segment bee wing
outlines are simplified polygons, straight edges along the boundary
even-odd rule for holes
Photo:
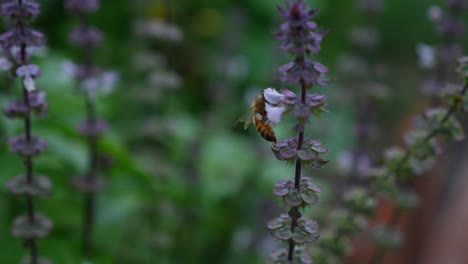
[[[234,125],[235,125],[240,122],[244,122],[244,129],[247,129],[252,122],[255,112],[253,107],[252,107],[239,118]]]

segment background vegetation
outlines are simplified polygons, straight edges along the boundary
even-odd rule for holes
[[[264,224],[280,212],[271,193],[273,182],[292,174],[291,168],[273,159],[269,144],[261,139],[252,127],[246,133],[241,126],[233,127],[233,123],[248,109],[251,99],[263,89],[274,84],[278,89],[280,85],[275,76],[276,68],[289,60],[280,53],[272,34],[280,21],[275,7],[283,1],[211,0],[145,1],[103,0],[100,10],[91,17],[92,23],[104,31],[106,40],[95,55],[96,63],[119,74],[119,80],[112,94],[99,99],[99,111],[113,127],[103,138],[100,148],[111,157],[111,165],[106,172],[107,184],[98,201],[95,263],[263,263],[266,255],[280,245],[269,236]],[[50,176],[54,184],[52,197],[39,202],[39,209],[54,221],[54,227],[50,235],[39,243],[41,255],[49,256],[56,264],[81,263],[80,238],[83,198],[70,186],[70,177],[82,173],[87,165],[86,143],[75,131],[76,124],[84,115],[84,104],[64,66],[71,59],[79,57],[77,50],[68,44],[68,33],[76,21],[64,11],[62,0],[41,1],[42,13],[34,24],[48,36],[48,48],[33,60],[40,65],[43,73],[37,84],[47,92],[50,109],[48,117],[34,123],[34,131],[49,142],[49,150],[37,159],[36,170]],[[385,94],[374,111],[377,128],[372,153],[378,159],[383,149],[400,141],[403,132],[409,125],[413,114],[421,110],[427,101],[421,94],[422,79],[429,74],[418,69],[415,49],[418,43],[436,43],[440,41],[427,15],[428,7],[441,1],[425,0],[411,1],[394,0],[385,2],[383,10],[371,20],[381,32],[381,45],[370,59],[378,65],[377,74],[368,78],[378,78],[385,87]],[[331,201],[340,194],[336,182],[340,174],[340,153],[354,147],[355,106],[348,96],[355,93],[340,74],[341,57],[353,49],[350,39],[351,27],[366,20],[353,1],[331,0],[307,1],[309,5],[321,9],[316,20],[323,28],[331,30],[322,45],[322,51],[317,59],[330,67],[329,76],[336,81],[321,91],[329,94],[330,113],[308,127],[329,149],[329,166],[310,175],[320,179],[325,190],[320,194],[321,201]],[[23,211],[23,201],[10,196],[4,184],[13,176],[22,173],[23,167],[19,158],[8,152],[7,137],[21,131],[21,123],[0,117],[0,263],[17,263],[23,254],[22,244],[9,234],[13,217]],[[183,37],[172,39],[169,33],[160,37],[144,30],[153,21],[165,21],[178,27]],[[3,107],[9,99],[19,96],[15,87],[6,73],[1,76],[0,103]],[[324,202],[305,214],[316,216],[324,228],[333,203]],[[288,127],[280,125],[275,131],[280,137],[291,136]],[[466,144],[456,147],[463,158],[466,151]],[[438,171],[446,171],[447,163],[442,161]]]

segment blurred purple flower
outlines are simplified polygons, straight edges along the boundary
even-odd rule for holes
[[[48,104],[45,99],[46,99],[46,93],[43,91],[33,91],[28,93],[29,107],[25,104],[23,100],[15,100],[9,103],[4,109],[5,114],[9,117],[13,118],[14,117],[21,117],[29,111],[34,110],[37,114],[44,117],[47,113],[48,108]]]
[[[9,138],[8,142],[10,146],[10,150],[11,152],[19,154],[25,157],[29,157],[37,155],[47,149],[47,143],[43,140],[33,135],[32,135],[30,139],[27,139],[25,135],[21,135]]]
[[[300,55],[306,52],[316,53],[316,52],[320,51],[320,43],[327,32],[317,30],[317,24],[310,19],[317,13],[316,9],[307,10],[304,1],[298,1],[296,2],[287,4],[286,9],[278,8],[278,9],[282,16],[286,18],[287,22],[281,25],[280,30],[275,35],[281,42],[281,48],[291,53]]]
[[[104,133],[108,130],[109,126],[105,120],[87,120],[83,122],[78,126],[78,131],[82,134],[88,136],[96,136],[100,135]]]
[[[28,65],[24,65],[17,68],[16,72],[17,76],[22,77],[31,77],[35,78],[37,77],[41,74],[40,69],[37,65],[33,64],[26,64]]]
[[[11,70],[12,64],[7,58],[1,57],[0,60],[0,70],[7,71]]]
[[[358,6],[363,10],[371,12],[379,12],[382,10],[383,6],[383,0],[359,0]]]
[[[304,62],[291,62],[282,66],[278,70],[278,75],[282,83],[289,84],[298,83],[302,80],[309,84],[325,85],[329,82],[320,77],[328,71],[327,67],[319,63],[312,61],[306,58]]]
[[[19,26],[21,27],[16,27],[9,30],[0,35],[0,42],[3,47],[8,48],[15,46],[20,46],[24,44],[28,46],[42,46],[45,42],[45,38],[44,34],[40,32],[30,28],[23,26]]]
[[[466,0],[446,0],[446,5],[454,11],[459,12],[463,11],[467,8],[467,4]]]
[[[89,47],[94,47],[100,44],[103,38],[102,33],[100,30],[94,27],[86,26],[80,26],[76,28],[71,32],[70,37],[71,42],[77,45]]]
[[[67,9],[72,12],[85,13],[87,13],[95,11],[99,8],[99,0],[66,0],[65,7]]]
[[[0,12],[2,15],[15,17],[20,18],[26,18],[38,15],[40,11],[39,10],[39,4],[29,0],[25,0],[21,1],[21,5],[20,2],[15,0],[10,2],[2,3],[0,6]]]

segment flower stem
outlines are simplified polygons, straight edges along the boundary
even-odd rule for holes
[[[85,210],[83,222],[83,246],[82,244],[84,254],[88,257],[92,255],[93,247],[93,242],[94,220],[95,204],[94,193],[90,192],[85,195]]]
[[[82,251],[85,256],[90,257],[93,253],[93,239],[95,220],[96,196],[93,190],[88,190],[84,195],[84,203],[82,243]],[[98,136],[92,134],[87,136],[88,152],[89,164],[88,170],[85,176],[87,184],[91,185],[95,184],[98,170]],[[84,90],[86,110],[86,124],[92,124],[97,121],[96,112],[96,107],[94,99],[87,91]],[[85,46],[82,50],[83,62],[89,74],[91,74],[93,63],[92,59],[94,48]],[[81,27],[85,28],[89,27],[88,15],[86,13],[82,13],[77,16],[79,16]]]
[[[296,159],[295,168],[295,175],[294,188],[299,191],[301,179],[302,169],[302,164],[300,159]],[[292,220],[291,229],[293,233],[296,226],[298,220],[301,216],[299,212],[297,207],[293,207],[289,214]],[[308,87],[305,81],[301,79],[301,103],[305,105],[306,101],[307,89]],[[304,143],[305,131],[304,133],[305,128],[303,126],[298,133],[298,138],[297,149],[298,151],[302,149],[303,141]],[[295,243],[292,239],[289,241],[288,254],[288,261],[292,261],[294,257],[294,253]],[[299,61],[304,61],[304,56],[302,56],[297,59]]]
[[[27,143],[31,145],[31,112],[28,91],[25,86],[24,81],[22,81],[22,87],[23,101],[27,110],[24,115],[25,138]],[[26,198],[27,218],[30,225],[33,226],[35,219],[35,210],[34,201],[32,195],[28,194]],[[34,180],[33,169],[33,161],[31,156],[26,156],[24,159],[26,170],[26,181],[28,185],[32,185]],[[31,264],[37,264],[38,260],[37,244],[35,238],[30,238],[26,243],[31,252],[29,253]],[[26,44],[22,43],[20,48],[21,62],[22,65],[27,65]],[[19,4],[21,5],[23,1],[19,0]]]
[[[449,119],[456,111],[459,106],[455,101],[447,111],[443,117],[440,123],[440,127],[433,130],[424,138],[424,142],[428,142],[436,136],[442,130],[444,125]],[[388,249],[384,247],[380,247],[373,255],[371,263],[376,264],[382,263],[383,260],[388,250]],[[393,211],[388,226],[396,226],[399,222],[400,217],[401,219],[402,214],[401,210]],[[405,154],[396,167],[396,172],[411,158],[411,153],[410,149],[406,149]],[[468,81],[458,95],[464,96],[468,89]]]
[[[85,193],[84,209],[83,230],[83,250],[84,254],[88,257],[92,255],[93,247],[94,220],[95,214],[95,195],[93,191],[88,191],[90,192]],[[98,167],[98,137],[95,135],[89,135],[87,138],[88,148],[89,166],[88,171],[85,177],[88,184],[93,184],[96,182],[96,178]],[[96,121],[95,103],[90,97],[89,95],[86,95],[86,112],[87,118],[86,123],[90,124]]]

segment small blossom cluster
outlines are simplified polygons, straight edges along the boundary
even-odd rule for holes
[[[293,127],[294,132],[298,132],[303,130],[303,126],[307,121],[310,115],[313,114],[317,116],[326,111],[325,106],[326,95],[318,94],[306,94],[305,98],[305,102],[302,102],[300,97],[299,97],[293,92],[283,87],[280,92],[279,92],[273,88],[267,88],[262,92],[265,99],[265,109],[267,116],[269,122],[274,125],[278,124],[282,116],[288,113],[292,112],[295,117],[299,122]],[[279,160],[285,160],[294,161],[294,159],[287,158],[287,156],[282,156],[279,149],[288,150],[293,146],[289,143],[293,142],[290,140],[286,140],[281,143],[279,142],[274,148],[278,148],[279,151],[274,151]],[[318,153],[324,153],[328,151],[324,148],[316,147]],[[314,141],[314,145],[320,145],[320,141]],[[286,145],[291,145],[288,149]]]
[[[462,35],[464,30],[463,22],[459,14],[462,14],[465,9],[468,8],[467,3],[463,0],[445,0],[445,3],[448,9],[446,13],[438,6],[434,6],[430,7],[429,12],[430,19],[436,24],[438,30],[442,35],[451,37],[456,38]]]
[[[272,147],[273,152],[278,160],[284,160],[293,163],[297,160],[301,160],[301,164],[310,165],[315,168],[319,168],[326,164],[329,161],[324,159],[319,155],[325,154],[329,150],[323,146],[319,140],[312,140],[314,139],[305,138],[300,149],[298,150],[298,138],[289,138],[277,142]]]
[[[302,176],[302,166],[317,168],[324,166],[328,161],[321,156],[329,150],[318,140],[305,137],[305,128],[311,115],[317,116],[326,111],[325,106],[326,95],[307,92],[315,85],[325,85],[330,82],[324,77],[328,70],[325,66],[309,58],[308,55],[319,52],[321,41],[327,32],[319,30],[317,25],[312,19],[317,12],[317,9],[308,9],[304,1],[300,0],[286,2],[285,8],[278,7],[279,12],[286,21],[280,27],[279,31],[274,34],[281,43],[281,49],[295,56],[293,61],[282,66],[278,70],[278,76],[283,85],[297,85],[301,87],[299,95],[286,88],[282,88],[280,92],[265,90],[264,96],[267,102],[272,105],[266,107],[268,118],[277,123],[282,115],[290,113],[295,117],[296,122],[292,128],[297,134],[296,136],[275,142],[272,146],[272,150],[277,159],[295,164],[295,174],[294,179],[286,179],[278,181],[275,185],[274,194],[282,199],[284,205],[289,207],[289,212],[270,221],[267,226],[273,237],[288,244],[288,249],[280,249],[272,253],[267,263],[312,263],[311,259],[306,253],[303,245],[317,240],[319,236],[319,226],[315,220],[302,216],[301,209],[319,202],[318,194],[322,191],[321,187],[313,183],[311,178]]]
[[[417,50],[420,58],[420,65],[427,68],[434,68],[434,73],[432,77],[425,81],[422,88],[424,93],[429,96],[438,97],[443,91],[448,82],[452,82],[456,79],[456,75],[450,70],[454,67],[456,59],[462,55],[462,47],[456,42],[463,38],[465,27],[461,16],[468,8],[467,3],[463,0],[445,0],[446,11],[439,6],[430,6],[428,13],[429,19],[433,22],[437,30],[443,39],[442,44],[436,47],[432,47],[427,45],[419,45]]]
[[[443,136],[452,141],[462,141],[464,138],[464,132],[460,123],[453,114],[459,111],[465,112],[467,99],[466,90],[466,83],[464,87],[458,87],[449,92],[445,92],[443,96],[449,104],[449,108],[444,108],[440,107],[427,109],[417,121],[414,129],[408,132],[405,138],[405,148],[393,147],[386,152],[384,170],[379,170],[376,176],[383,179],[388,178],[403,180],[413,177],[415,175],[420,175],[432,168],[436,157],[441,154],[441,148],[436,138],[438,136]],[[461,58],[460,65],[465,64]]]
[[[23,134],[11,137],[8,141],[11,152],[18,154],[24,161],[26,168],[26,173],[13,178],[6,185],[12,194],[26,198],[27,210],[26,214],[15,219],[12,230],[13,235],[25,240],[25,246],[29,248],[29,253],[24,259],[24,263],[49,263],[44,259],[39,257],[36,240],[47,235],[52,227],[52,222],[43,215],[34,210],[34,197],[45,197],[49,195],[52,185],[51,181],[45,176],[35,174],[33,170],[33,158],[47,149],[47,143],[32,133],[31,119],[33,114],[44,117],[47,113],[48,105],[45,92],[36,88],[35,79],[41,75],[39,67],[30,61],[33,48],[43,46],[45,42],[45,37],[41,32],[37,31],[30,26],[30,21],[40,13],[39,4],[31,0],[14,0],[0,4],[0,12],[3,16],[8,18],[11,26],[8,30],[0,35],[0,44],[7,53],[8,62],[14,76],[22,79],[22,99],[14,100],[5,106],[3,110],[5,115],[9,118],[23,119],[25,126]]]

